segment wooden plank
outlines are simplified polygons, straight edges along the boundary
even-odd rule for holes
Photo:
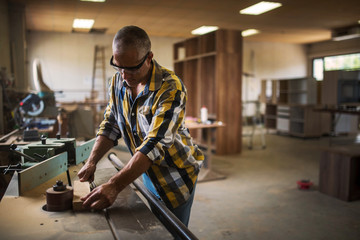
[[[87,195],[89,192],[90,194],[90,187],[88,182],[80,182],[79,180],[75,180],[73,185],[74,191],[73,206],[73,210],[76,211],[80,211],[85,210],[83,207],[83,202],[80,198]]]

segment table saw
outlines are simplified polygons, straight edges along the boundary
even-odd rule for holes
[[[67,146],[62,152],[58,150],[59,139],[47,139],[47,151],[42,141],[23,146],[21,152],[26,155],[37,158],[39,162],[33,163],[20,171],[14,171],[13,176],[3,198],[0,203],[0,239],[7,239],[115,239],[174,239],[167,229],[149,209],[140,197],[139,192],[134,186],[125,188],[118,196],[114,204],[105,210],[95,211],[90,210],[77,212],[70,210],[58,212],[51,212],[46,210],[46,190],[50,188],[59,180],[70,185],[73,181],[78,179],[76,175],[89,155],[95,139],[78,146],[70,139],[64,139]],[[98,186],[106,181],[118,171],[105,156],[98,164],[93,186]],[[197,239],[181,225],[182,239]],[[174,221],[177,228],[178,220],[170,218],[170,226]],[[26,157],[22,157],[23,165],[26,166]],[[166,210],[164,215],[168,215]]]

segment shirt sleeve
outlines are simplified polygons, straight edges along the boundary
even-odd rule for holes
[[[118,145],[117,140],[121,137],[121,133],[115,117],[117,115],[115,115],[117,110],[115,98],[116,94],[117,90],[116,92],[117,87],[115,83],[116,81],[116,76],[113,76],[111,84],[109,90],[110,99],[105,111],[104,112],[104,118],[99,127],[99,129],[96,136],[100,135],[104,136],[108,138],[114,142],[114,146]]]
[[[154,102],[153,106],[155,114],[153,116],[149,132],[144,141],[136,150],[141,152],[149,157],[153,161],[164,159],[165,154],[165,150],[170,148],[173,144],[178,129],[184,119],[185,113],[186,93],[183,89],[176,87],[176,84],[164,84],[157,94],[158,98]]]

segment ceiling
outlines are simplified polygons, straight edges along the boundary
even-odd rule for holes
[[[242,30],[253,28],[260,30],[260,34],[247,37],[246,40],[257,41],[267,41],[293,43],[301,44],[329,40],[331,36],[331,29],[351,25],[356,25],[360,18],[360,0],[273,0],[284,5],[272,11],[257,16],[245,15],[240,15],[238,11],[260,1],[260,0],[137,0],[108,0],[104,3],[84,2],[77,0],[8,0],[8,2],[25,4],[26,23],[27,29],[33,31],[43,31],[72,32],[72,25],[74,18],[96,19],[93,28],[98,29],[106,28],[106,34],[113,34],[121,27],[127,25],[138,25],[147,31],[149,35],[156,36],[179,37],[187,38],[192,36],[190,31],[203,25],[215,25],[221,28]]]

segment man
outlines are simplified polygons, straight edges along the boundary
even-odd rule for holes
[[[185,107],[187,97],[185,87],[181,81],[173,72],[162,67],[154,60],[149,37],[143,29],[135,26],[126,26],[118,31],[113,40],[113,54],[110,63],[118,72],[113,76],[110,88],[110,99],[97,135],[95,144],[88,160],[78,174],[80,181],[93,181],[97,163],[107,151],[117,144],[117,140],[122,136],[132,155],[132,157],[126,166],[107,182],[96,188],[89,194],[82,198],[84,206],[96,209],[102,209],[112,205],[119,193],[129,184],[143,174],[144,185],[165,203],[168,208],[187,226],[194,195],[198,172],[204,156],[197,146],[193,144],[189,131],[184,127]]]

